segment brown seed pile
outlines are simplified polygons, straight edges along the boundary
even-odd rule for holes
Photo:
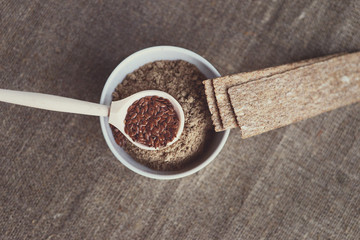
[[[185,167],[189,164],[195,163],[204,152],[209,139],[211,139],[214,133],[211,120],[211,115],[207,106],[203,83],[201,82],[207,78],[193,65],[185,61],[178,60],[174,61],[158,61],[149,63],[143,66],[129,74],[125,78],[116,88],[113,93],[113,101],[119,100],[143,90],[160,90],[168,93],[174,97],[180,104],[185,114],[185,123],[183,131],[179,139],[172,145],[152,151],[141,149],[130,143],[126,137],[123,148],[129,155],[140,163],[157,170],[176,170]],[[113,131],[114,137],[120,135]]]
[[[154,148],[164,147],[175,138],[176,135],[179,128],[179,119],[173,106],[168,99],[156,96],[147,96],[135,101],[128,109],[125,121],[125,133],[129,135],[133,140],[149,147],[156,147]]]

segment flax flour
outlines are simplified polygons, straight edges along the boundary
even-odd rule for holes
[[[152,151],[140,149],[126,140],[123,147],[126,152],[139,162],[153,169],[160,170],[176,170],[183,167],[194,160],[204,151],[205,143],[214,133],[212,126],[211,117],[206,101],[202,81],[207,78],[193,65],[187,62],[180,60],[175,61],[158,61],[146,64],[133,72],[127,75],[123,82],[118,85],[113,93],[113,101],[119,100],[127,97],[137,92],[145,90],[160,90],[169,93],[179,102],[183,109],[185,116],[185,124],[183,132],[179,140],[170,146],[164,149]]]

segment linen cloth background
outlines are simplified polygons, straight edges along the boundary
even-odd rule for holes
[[[57,113],[0,103],[0,239],[360,239],[360,104],[355,104],[246,140],[240,140],[239,130],[233,130],[221,154],[208,167],[187,178],[169,181],[152,180],[133,173],[116,160],[106,145],[101,132],[98,118],[64,113]],[[216,1],[173,0],[129,1],[87,1],[55,0],[11,1],[1,0],[0,5],[0,88],[39,92],[98,102],[105,81],[117,64],[130,54],[147,47],[158,45],[175,45],[195,51],[211,62],[223,75],[262,68],[335,53],[360,51],[360,0],[247,1],[230,0]]]

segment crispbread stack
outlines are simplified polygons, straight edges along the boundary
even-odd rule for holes
[[[205,90],[206,98],[207,96],[207,101],[214,127],[217,132],[225,130],[223,127],[219,113],[219,110],[216,102],[213,84],[211,79],[209,80],[207,80],[203,81],[204,86]]]
[[[339,54],[287,64],[256,71],[237,74],[203,81],[206,95],[214,126],[216,132],[233,128],[240,127],[243,139],[252,136],[308,118],[345,105],[360,101],[360,52],[350,54]]]

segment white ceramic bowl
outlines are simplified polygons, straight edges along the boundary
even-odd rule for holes
[[[121,62],[110,75],[106,83],[102,92],[100,103],[105,104],[109,106],[112,100],[112,93],[118,84],[121,83],[127,74],[132,72],[147,63],[159,60],[183,60],[193,64],[208,78],[215,78],[220,76],[219,72],[205,59],[199,55],[186,49],[172,46],[157,46],[144,49],[131,55]],[[116,143],[109,126],[107,117],[100,117],[100,122],[102,131],[107,144],[112,152],[118,160],[131,170],[139,174],[150,178],[159,179],[174,179],[184,177],[194,173],[203,168],[216,158],[223,147],[229,135],[229,130],[215,134],[211,141],[207,143],[207,149],[199,158],[195,160],[185,168],[175,171],[159,171],[151,169],[137,162],[120,147]]]

